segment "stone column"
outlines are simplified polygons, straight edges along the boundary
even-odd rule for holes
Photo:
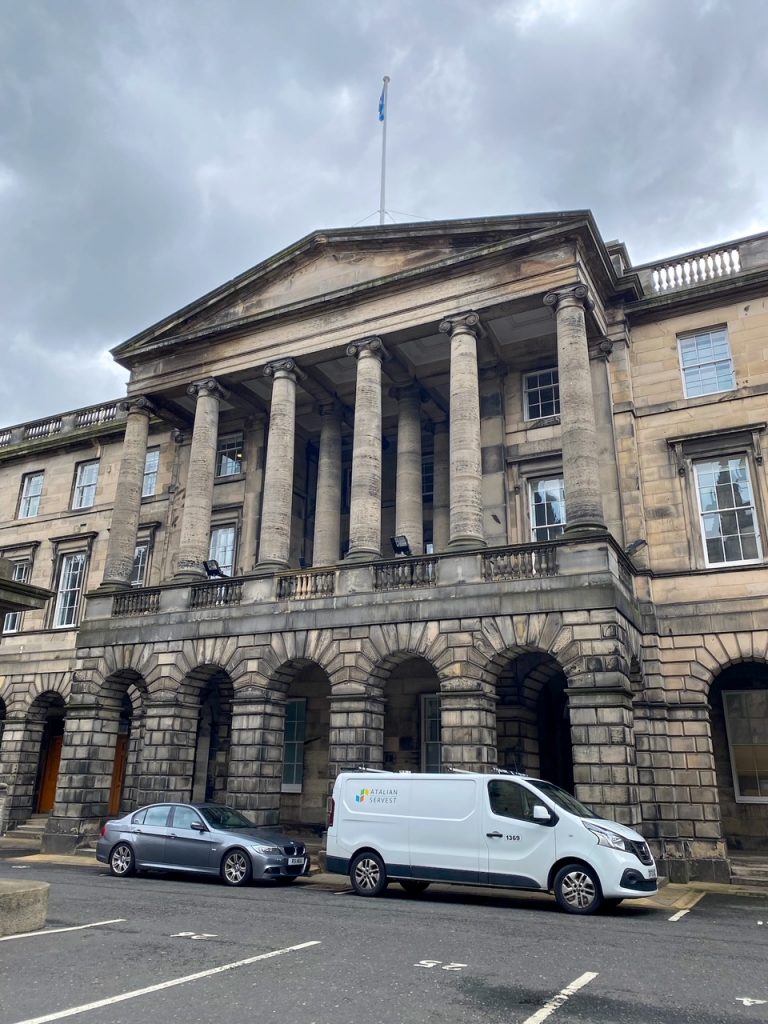
[[[317,566],[336,564],[340,558],[340,517],[341,495],[341,405],[335,401],[321,406],[321,431],[318,464],[312,565]]]
[[[393,388],[389,394],[398,400],[398,413],[395,526],[396,534],[407,537],[412,554],[423,555],[422,443],[421,436],[421,393],[417,385],[402,388]]]
[[[256,688],[249,688],[247,692],[234,697],[232,709],[232,735],[230,752],[227,802],[247,814],[260,825],[274,825],[279,822],[280,800],[283,764],[285,703],[284,695],[272,690],[257,692]]]
[[[362,765],[373,768],[382,768],[384,763],[384,700],[381,692],[344,692],[348,686],[336,686],[330,697],[329,754],[329,781],[331,785],[339,772],[353,769]]]
[[[548,293],[543,302],[555,309],[557,324],[557,345],[562,428],[562,449],[567,523],[564,532],[604,531],[605,527],[600,485],[597,435],[584,310],[593,308],[586,286],[580,284]]]
[[[433,546],[435,552],[446,552],[450,537],[450,477],[449,454],[449,427],[447,422],[434,423],[434,437],[433,502]]]
[[[120,701],[103,698],[98,702],[89,694],[79,695],[74,692],[68,705],[64,725],[64,733],[55,804],[47,823],[42,843],[43,853],[72,853],[86,837],[95,837],[100,824],[107,815],[120,715]]]
[[[197,397],[189,464],[183,510],[176,579],[196,580],[204,575],[202,564],[208,558],[210,539],[210,529],[218,429],[219,402],[224,393],[215,379],[210,378],[189,385],[187,392]]]
[[[195,760],[197,732],[200,708],[198,704],[183,703],[172,697],[160,700],[148,700],[145,706],[143,742],[136,785],[136,800],[138,805],[165,801],[189,801],[191,797]]]
[[[285,359],[269,363],[264,369],[264,375],[274,377],[270,414],[265,471],[261,531],[257,571],[274,572],[286,568],[289,563],[294,473],[296,384],[300,372],[294,360]]]
[[[105,591],[115,591],[129,588],[134,559],[140,513],[149,426],[149,419],[154,409],[146,398],[141,397],[120,403],[121,407],[128,410],[121,462],[110,528],[104,575],[99,589]]]
[[[367,561],[381,558],[382,432],[381,362],[386,353],[380,338],[370,337],[347,346],[347,354],[357,358],[357,370],[350,509],[350,543],[347,559],[351,561]]]
[[[478,313],[471,312],[444,320],[439,327],[440,332],[450,334],[451,343],[450,358],[450,535],[449,548],[453,550],[469,549],[484,546],[482,519],[482,475],[477,341]]]
[[[473,679],[464,679],[441,684],[440,702],[441,714],[441,733],[443,766],[475,771],[492,771],[497,765],[496,734],[496,696],[491,688]]]

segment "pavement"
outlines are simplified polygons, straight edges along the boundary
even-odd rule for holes
[[[674,911],[689,910],[699,902],[707,892],[736,896],[766,896],[768,891],[766,887],[703,882],[691,882],[686,884],[666,883],[662,880],[662,884],[655,896],[630,901],[632,906]],[[0,858],[21,868],[48,865],[73,866],[85,870],[106,870],[106,866],[98,862],[94,856],[84,853],[75,855],[45,854],[39,852],[39,842],[0,837]],[[314,865],[310,874],[304,882],[324,889],[341,890],[349,887],[347,876],[324,872]],[[515,898],[538,898],[541,894],[515,891]],[[474,886],[475,891],[497,892],[501,890]]]

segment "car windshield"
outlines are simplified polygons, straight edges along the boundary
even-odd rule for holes
[[[207,806],[198,808],[208,824],[218,829],[253,828],[257,826],[238,811],[232,808],[224,806]]]
[[[559,807],[581,818],[594,818],[599,816],[568,792],[551,783],[537,780],[532,785]]]

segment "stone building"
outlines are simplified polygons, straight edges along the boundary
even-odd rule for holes
[[[340,768],[362,764],[399,770],[508,766],[564,784],[600,812],[641,829],[671,877],[727,878],[729,853],[765,849],[768,818],[768,619],[766,615],[768,480],[762,455],[768,408],[768,234],[635,267],[622,243],[604,243],[589,211],[563,213],[341,230],[312,234],[114,349],[114,357],[131,372],[127,399],[0,431],[0,555],[14,562],[16,577],[56,592],[45,611],[6,616],[0,655],[0,778],[8,785],[10,823],[46,814],[45,848],[72,849],[119,809],[168,798],[225,800],[265,823],[322,827],[329,783]]]

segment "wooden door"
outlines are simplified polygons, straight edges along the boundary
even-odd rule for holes
[[[37,812],[42,813],[49,813],[53,809],[63,741],[63,735],[55,735],[49,737],[44,755],[44,761]]]
[[[115,754],[108,807],[108,814],[111,818],[119,812],[126,772],[129,736],[127,734],[117,735]]]

